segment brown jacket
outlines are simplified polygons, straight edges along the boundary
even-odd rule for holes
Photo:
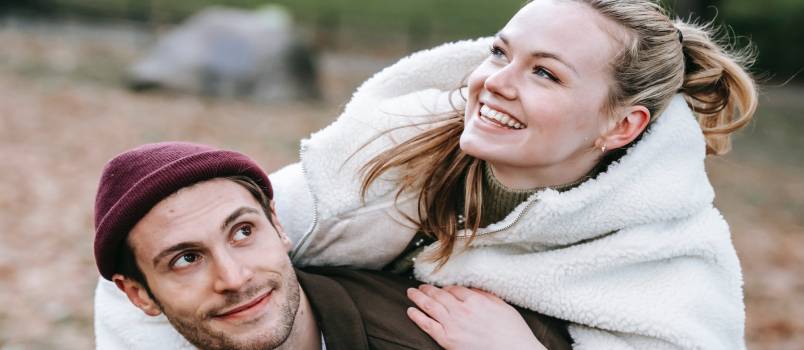
[[[385,272],[360,270],[332,267],[310,267],[297,271],[298,279],[312,306],[316,319],[324,337],[327,350],[400,349],[440,349],[437,343],[407,318],[406,309],[413,305],[406,295],[407,288],[419,286],[420,282]],[[542,344],[549,349],[570,349],[571,342],[565,322],[527,310],[517,308]]]

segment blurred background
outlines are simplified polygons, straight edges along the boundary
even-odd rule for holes
[[[285,0],[269,2],[254,0],[7,0],[0,3],[0,299],[0,349],[93,349],[92,298],[97,275],[92,252],[94,195],[102,165],[119,152],[142,143],[169,140],[189,140],[239,150],[256,158],[269,170],[297,160],[299,140],[335,119],[357,85],[385,66],[414,51],[448,41],[494,34],[522,4],[523,0],[414,0],[400,1],[336,0]],[[716,204],[729,222],[744,271],[747,316],[746,337],[751,349],[804,349],[804,195],[804,73],[804,0],[671,0],[666,3],[681,17],[701,18],[723,24],[737,47],[753,42],[760,56],[752,71],[761,82],[761,103],[754,122],[736,136],[734,151],[725,157],[709,158],[707,166],[717,194]]]

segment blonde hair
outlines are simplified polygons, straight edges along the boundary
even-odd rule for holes
[[[754,82],[745,67],[751,63],[751,50],[730,51],[728,47],[713,39],[715,31],[711,24],[699,25],[678,20],[673,21],[659,5],[647,0],[570,0],[586,4],[619,26],[623,33],[622,49],[611,62],[612,82],[607,106],[609,111],[618,106],[641,105],[649,110],[653,119],[660,116],[675,94],[682,92],[698,119],[706,139],[707,154],[724,154],[730,150],[730,134],[747,124],[751,119],[757,105],[757,94]],[[363,167],[362,191],[364,199],[370,185],[390,169],[399,169],[397,197],[406,191],[418,192],[418,230],[439,239],[439,248],[434,257],[442,265],[446,262],[453,250],[458,229],[457,217],[460,212],[465,218],[465,227],[471,234],[467,244],[475,237],[480,224],[482,205],[482,162],[460,150],[459,141],[464,125],[462,111],[457,111],[447,119],[435,118],[440,124],[412,138],[377,155]],[[463,209],[455,208],[461,197],[465,199]]]
[[[675,94],[681,92],[696,115],[705,136],[708,154],[722,155],[730,150],[730,134],[746,125],[752,118],[757,106],[757,93],[754,81],[745,68],[753,63],[753,51],[749,48],[733,52],[726,42],[716,39],[717,30],[711,23],[701,25],[681,20],[671,20],[663,9],[656,3],[644,0],[572,0],[588,5],[624,29],[626,36],[622,50],[612,63],[613,83],[610,96],[609,106],[641,105],[649,110],[653,119],[658,118]]]

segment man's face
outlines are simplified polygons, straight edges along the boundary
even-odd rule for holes
[[[131,231],[128,239],[140,268],[150,287],[153,300],[141,289],[125,290],[134,303],[150,315],[164,313],[174,327],[193,344],[204,349],[258,349],[273,348],[283,343],[290,334],[299,304],[299,286],[287,254],[290,244],[285,234],[272,225],[253,196],[242,186],[225,179],[214,179],[185,188],[158,203]],[[137,283],[127,279],[117,285]]]

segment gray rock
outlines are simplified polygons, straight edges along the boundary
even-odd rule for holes
[[[316,82],[316,67],[311,52],[295,34],[293,21],[288,13],[279,7],[272,6],[256,11],[212,7],[204,10],[161,38],[150,52],[129,69],[129,86],[136,90],[164,88],[198,94],[229,97],[238,96],[252,97],[258,100],[267,101],[309,98],[317,98],[319,94]]]

